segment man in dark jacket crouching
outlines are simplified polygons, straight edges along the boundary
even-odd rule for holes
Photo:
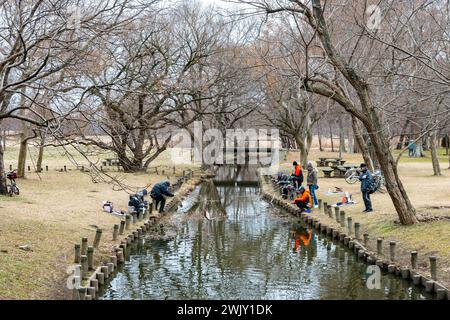
[[[169,181],[164,181],[153,186],[151,193],[151,197],[155,202],[155,208],[157,211],[158,205],[159,204],[160,204],[159,209],[159,213],[163,213],[166,201],[165,196],[172,197],[174,197],[174,194],[173,194],[169,191],[170,183]]]

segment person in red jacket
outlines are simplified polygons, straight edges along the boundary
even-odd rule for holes
[[[313,204],[312,198],[310,192],[303,187],[301,186],[299,190],[300,192],[300,196],[294,200],[294,204],[296,204],[300,209],[305,210],[312,208]]]
[[[303,174],[302,170],[301,165],[294,161],[293,163],[294,169],[294,171],[292,175],[291,175],[294,186],[294,187],[298,189],[302,184],[304,179],[303,178]]]

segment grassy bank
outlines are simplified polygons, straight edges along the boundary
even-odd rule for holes
[[[75,243],[80,243],[82,237],[87,237],[91,245],[97,228],[103,228],[101,245],[95,256],[96,264],[107,258],[115,244],[112,240],[113,225],[120,223],[120,217],[102,212],[102,202],[106,200],[112,201],[116,209],[127,211],[128,194],[124,191],[114,191],[113,185],[102,183],[94,183],[91,175],[75,169],[75,165],[68,159],[62,150],[53,149],[46,153],[43,164],[50,167],[49,171],[38,175],[32,172],[28,173],[26,179],[17,180],[22,195],[15,197],[0,197],[0,299],[53,299],[68,298],[65,283],[68,276],[64,271],[74,261],[73,247]],[[165,175],[153,173],[129,174],[110,172],[126,185],[136,189],[167,179],[172,180],[181,175],[186,166],[177,166],[175,175],[172,168],[167,167]],[[6,164],[12,163],[17,157],[16,147],[9,147],[6,154]],[[166,152],[154,165],[169,166],[170,156]],[[67,164],[68,172],[60,172],[56,170]],[[75,160],[81,165],[87,165],[81,157]],[[26,251],[18,247],[28,245],[30,250]],[[26,163],[32,167],[32,161]]]
[[[352,194],[358,204],[343,207],[348,216],[352,216],[353,221],[362,223],[362,230],[371,235],[371,249],[376,249],[376,237],[386,238],[385,249],[388,253],[388,240],[398,241],[399,262],[409,265],[410,251],[417,250],[419,254],[419,264],[423,270],[428,270],[428,257],[434,255],[438,257],[439,278],[448,288],[450,284],[450,220],[445,219],[432,222],[422,223],[411,226],[402,226],[393,222],[398,218],[388,193],[377,193],[372,196],[372,200],[375,212],[368,214],[362,213],[364,206],[360,191],[360,184],[349,185],[342,179],[332,179],[319,178],[319,184],[320,188],[317,192],[319,197],[324,201],[333,204],[338,202],[342,196],[335,195],[329,196],[325,194],[330,188],[339,187]],[[418,213],[429,215],[450,217],[450,170],[448,170],[448,159],[441,150],[440,159],[443,176],[439,177],[433,176],[433,172],[430,157],[417,159],[413,158],[403,157],[399,164],[399,172],[409,196]],[[290,171],[293,160],[298,159],[298,154],[291,152],[282,167],[283,171]],[[349,163],[359,164],[363,159],[358,155],[344,154],[343,158]],[[313,152],[311,159],[316,159],[320,157],[336,157],[337,153],[325,153]]]

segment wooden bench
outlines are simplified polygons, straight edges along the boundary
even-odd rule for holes
[[[118,159],[108,158],[103,161],[102,162],[103,166],[116,166],[120,165],[120,163]]]
[[[337,166],[335,170],[335,175],[333,176],[338,177],[342,178],[345,177],[345,172],[346,174],[347,170],[345,167],[341,166]]]
[[[323,171],[325,179],[326,178],[331,178],[331,173],[335,170],[331,168],[323,168],[325,169],[320,169]]]

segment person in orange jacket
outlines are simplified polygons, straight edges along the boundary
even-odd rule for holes
[[[299,190],[300,192],[300,196],[294,200],[294,204],[296,204],[300,209],[305,210],[312,208],[313,204],[312,198],[310,192],[303,187],[301,186]]]
[[[294,186],[294,187],[298,189],[302,184],[304,179],[302,170],[301,165],[295,161],[293,162],[294,170],[294,171],[292,175],[291,175]]]

